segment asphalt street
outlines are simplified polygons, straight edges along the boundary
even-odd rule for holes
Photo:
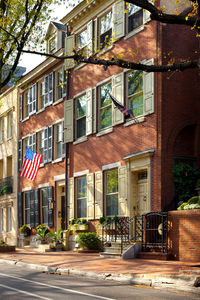
[[[12,266],[1,264],[0,267],[0,299],[13,300],[30,299],[28,300],[37,299],[54,300],[58,299],[73,300],[95,299],[114,300],[123,299],[121,300],[132,299],[136,300],[146,299],[150,300],[163,299],[161,300],[170,299],[192,300],[198,299],[199,296],[186,294],[179,292],[174,293],[170,291],[154,289],[150,287],[145,287],[133,286],[121,283],[114,282],[112,283],[108,283],[104,281],[88,279],[81,277],[66,276],[55,274],[42,273],[31,270],[27,270],[16,266]]]

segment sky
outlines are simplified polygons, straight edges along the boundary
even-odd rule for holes
[[[26,68],[26,73],[27,73],[37,66],[39,64],[46,58],[43,56],[32,54],[23,54],[20,61],[19,66],[27,67]],[[56,14],[57,16],[57,21],[58,21],[64,17],[69,11],[66,7],[67,6],[63,4],[63,5],[55,7],[53,14],[53,16],[54,18]],[[48,24],[47,27],[48,29]]]

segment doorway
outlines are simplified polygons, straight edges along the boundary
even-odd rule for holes
[[[57,222],[56,223],[56,227],[57,233],[59,229],[64,229],[65,217],[65,187],[62,183],[62,185],[58,184],[57,189],[57,201],[56,218]]]

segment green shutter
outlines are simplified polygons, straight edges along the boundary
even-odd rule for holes
[[[92,134],[92,124],[93,126],[92,122],[93,124],[92,113],[92,88],[90,89],[88,89],[86,93],[86,135],[88,135]]]
[[[39,195],[39,189],[35,189],[34,192],[35,190],[35,227],[37,227],[40,223],[40,210]]]
[[[33,228],[35,225],[35,190],[31,190],[30,193],[30,226]]]

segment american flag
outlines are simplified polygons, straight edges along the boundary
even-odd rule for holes
[[[117,101],[109,92],[109,95],[115,106],[124,114],[125,118],[125,119],[130,118],[135,119],[135,115],[134,117],[133,113],[131,109],[128,109]]]
[[[38,154],[34,152],[29,148],[26,145],[26,150],[24,162],[23,161],[22,169],[19,175],[19,176],[23,176],[34,181],[36,176],[42,159],[42,155]]]

